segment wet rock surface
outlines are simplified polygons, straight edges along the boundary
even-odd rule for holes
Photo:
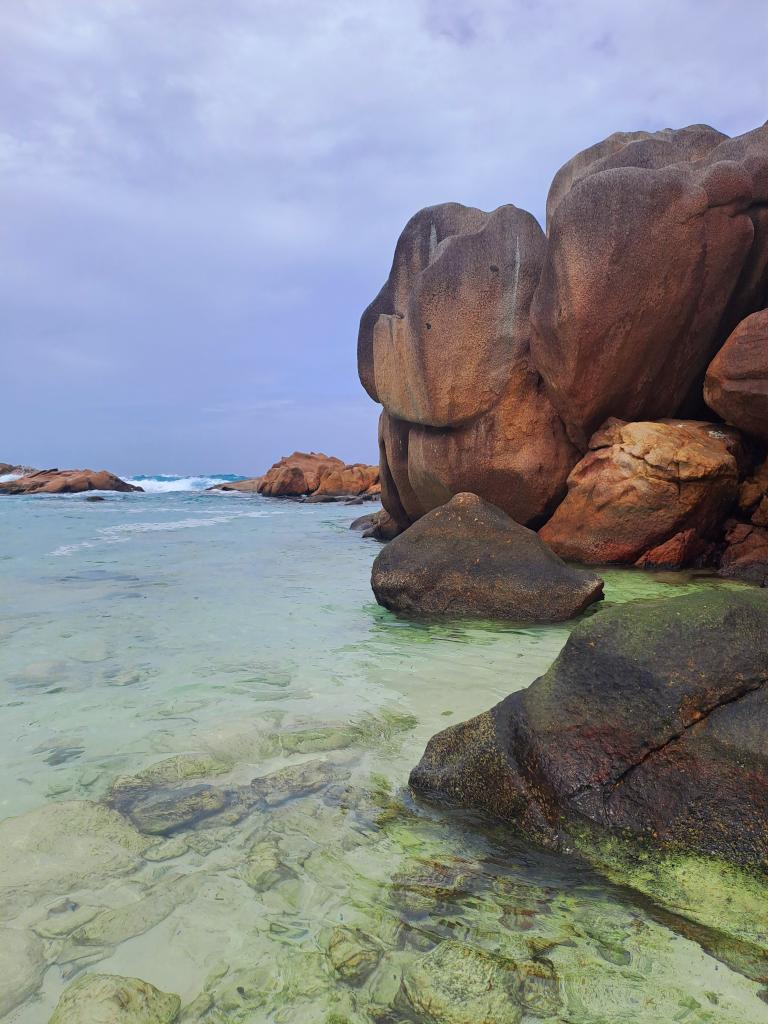
[[[647,602],[605,610],[575,628],[551,670],[525,690],[512,695],[484,715],[434,736],[409,781],[414,790],[426,796],[489,812],[540,840],[561,845],[570,829],[583,821],[610,832],[634,834],[668,847],[697,851],[760,870],[768,863],[768,685],[768,595],[755,591],[712,591],[661,602]]]
[[[563,620],[577,615],[602,596],[602,581],[594,575],[566,566],[535,534],[510,519],[504,512],[473,494],[459,494],[446,505],[429,513],[385,547],[373,564],[372,586],[378,602],[393,611],[417,615],[498,618],[524,622],[549,622]]]

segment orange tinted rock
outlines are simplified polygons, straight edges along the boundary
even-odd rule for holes
[[[651,137],[633,140],[571,172],[575,182],[556,188],[548,246],[539,284],[531,307],[533,359],[572,440],[584,449],[591,433],[610,415],[633,421],[668,417],[701,402],[701,383],[707,366],[736,322],[763,305],[768,247],[768,126],[709,148],[709,129],[701,129],[684,145]]]
[[[708,423],[675,420],[629,423],[611,419],[592,437],[587,455],[576,465],[568,480],[568,494],[539,534],[562,558],[588,563],[635,563],[640,556],[683,531],[693,529],[706,539],[723,520],[738,493],[738,436],[732,431]]]
[[[379,475],[379,467],[360,464],[352,464],[339,467],[333,467],[320,477],[318,485],[313,494],[318,495],[341,496],[356,496],[370,492],[375,493],[378,487]]]
[[[126,482],[108,471],[76,470],[64,470],[53,469],[39,471],[0,484],[0,493],[8,494],[65,493],[78,493],[94,490],[125,492],[142,492],[143,488]]]
[[[708,368],[705,381],[704,395],[707,404],[727,422],[747,433],[768,441],[768,309],[750,315],[738,325]]]
[[[730,521],[726,530],[725,538],[726,546],[721,558],[720,575],[760,584],[764,586],[768,585],[768,529],[734,521]]]
[[[343,461],[334,457],[329,457],[321,453],[311,453],[295,452],[291,455],[282,458],[263,475],[259,492],[269,497],[295,497],[311,493],[318,489],[321,478],[332,469],[344,467]]]
[[[358,346],[360,378],[369,393],[392,416],[411,423],[443,427],[460,425],[489,410],[504,392],[521,346],[529,337],[528,311],[544,257],[545,237],[533,216],[509,204],[489,213],[454,203],[423,209],[409,221],[398,241],[389,280],[361,319]]]
[[[567,477],[579,457],[578,451],[570,444],[561,421],[551,406],[539,375],[523,356],[513,366],[505,393],[493,408],[467,425],[451,430],[412,426],[408,446],[408,475],[410,484],[421,508],[426,511],[444,504],[455,494],[468,490],[499,507],[519,523],[537,525],[548,516],[565,493]]]
[[[409,474],[409,440],[412,425],[389,415],[385,410],[379,419],[379,441],[382,499],[383,506],[401,529],[405,529],[414,521],[426,512],[411,484]]]
[[[701,539],[695,529],[689,529],[678,533],[662,544],[645,552],[635,564],[638,568],[655,569],[680,569],[693,565],[706,554],[711,545]]]

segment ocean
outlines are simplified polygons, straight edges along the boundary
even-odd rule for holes
[[[481,712],[546,671],[568,636],[569,627],[403,621],[376,605],[368,581],[378,544],[348,530],[352,518],[376,506],[310,505],[234,493],[206,493],[203,488],[233,477],[134,476],[147,493],[104,494],[104,502],[87,502],[84,495],[0,497],[1,663],[0,919],[9,936],[31,950],[17,973],[0,971],[0,1008],[14,1024],[45,1024],[67,984],[88,972],[139,978],[180,997],[190,1024],[364,1024],[409,1020],[450,1024],[627,1024],[768,1022],[758,984],[724,964],[631,892],[611,885],[574,860],[553,855],[460,814],[421,805],[407,792],[407,776],[434,732]],[[518,972],[514,998],[481,1018],[482,990],[466,1012],[446,992],[446,977],[463,977],[470,991],[485,954],[506,956]],[[619,602],[721,584],[701,576],[607,571],[606,601]],[[119,824],[116,806],[141,828]],[[96,829],[84,848],[81,821]]]

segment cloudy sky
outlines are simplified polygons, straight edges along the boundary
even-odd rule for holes
[[[541,218],[550,177],[571,154],[618,129],[655,129],[705,121],[732,135],[753,128],[768,116],[765,0],[298,0],[6,0],[0,6],[0,173],[3,182],[0,224],[0,459],[43,465],[107,467],[119,472],[257,472],[293,448],[318,449],[352,460],[374,460],[376,409],[356,381],[355,348],[358,316],[386,278],[396,237],[408,217],[422,206],[452,199],[489,209],[511,201]]]

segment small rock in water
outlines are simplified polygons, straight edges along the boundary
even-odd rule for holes
[[[183,828],[193,828],[203,820],[225,809],[229,805],[226,791],[214,786],[202,784],[185,788],[162,790],[142,798],[126,807],[124,812],[141,832],[152,835],[168,834]]]
[[[141,979],[108,975],[88,974],[74,982],[64,991],[48,1024],[171,1024],[177,1017],[182,1002],[177,995],[163,992]]]
[[[91,920],[105,908],[94,906],[82,906],[67,900],[48,910],[48,918],[33,926],[33,930],[43,939],[55,939],[65,937]]]
[[[84,501],[93,503],[96,502],[103,502],[106,500],[103,496],[95,495],[90,495],[85,497]]]
[[[323,789],[335,781],[348,777],[349,772],[332,765],[325,761],[317,759],[297,765],[288,767],[265,776],[254,779],[250,787],[256,799],[263,801],[268,807],[273,807],[292,799],[306,796]]]
[[[407,863],[405,867],[392,877],[391,890],[393,902],[408,912],[429,912],[439,905],[454,902],[467,895],[470,890],[471,875],[468,864],[460,860],[445,862],[416,859]]]
[[[362,982],[377,965],[382,955],[382,948],[372,936],[360,929],[338,926],[333,929],[327,947],[328,958],[337,974],[346,981],[356,984]]]
[[[273,837],[256,842],[251,848],[241,869],[240,874],[244,881],[257,892],[262,892],[289,878],[295,877],[294,872],[281,860],[278,842]]]
[[[448,939],[406,968],[396,1002],[398,1009],[416,1014],[418,1019],[443,1024],[521,1024],[523,1009],[519,1002],[520,976],[512,960]]]

